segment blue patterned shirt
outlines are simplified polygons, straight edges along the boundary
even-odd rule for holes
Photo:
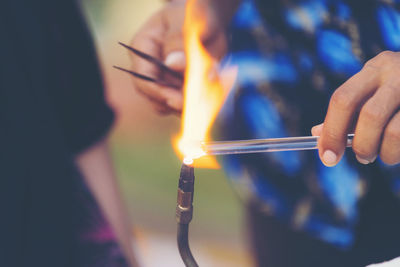
[[[345,81],[360,70],[367,60],[385,50],[400,51],[400,1],[380,0],[354,1],[326,0],[294,1],[265,0],[263,9],[257,9],[254,1],[248,0],[243,2],[232,23],[231,52],[230,61],[239,66],[237,85],[224,107],[219,120],[222,127],[222,137],[226,140],[282,137],[310,135],[311,127],[323,122],[331,94]],[[383,179],[389,179],[394,194],[400,196],[400,166],[389,167],[380,162],[372,167],[358,164],[352,151],[348,149],[343,159],[336,167],[328,168],[321,163],[316,151],[284,152],[223,157],[223,164],[228,175],[245,198],[258,202],[263,211],[278,218],[292,227],[307,232],[314,237],[342,248],[350,248],[354,240],[354,232],[358,222],[359,203],[367,193],[370,176],[370,168],[379,168]]]

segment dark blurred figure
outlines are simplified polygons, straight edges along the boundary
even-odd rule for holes
[[[5,267],[24,266],[58,267],[67,266],[97,266],[118,267],[136,265],[131,249],[129,225],[126,219],[117,188],[107,149],[105,138],[113,120],[113,113],[105,103],[102,82],[92,42],[75,1],[25,0],[4,0],[0,9],[0,128],[0,209],[2,213],[0,221],[0,265]]]

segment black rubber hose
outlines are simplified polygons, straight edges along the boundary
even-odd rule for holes
[[[177,235],[177,239],[179,252],[184,263],[186,267],[198,267],[198,265],[193,256],[190,249],[189,245],[188,236],[189,228],[189,224],[184,224],[178,223]]]

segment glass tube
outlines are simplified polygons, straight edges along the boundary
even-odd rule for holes
[[[217,155],[240,154],[254,153],[271,152],[287,151],[310,150],[317,149],[317,145],[319,137],[309,136],[305,137],[291,137],[285,138],[263,139],[242,140],[234,141],[227,141],[205,142],[201,144],[202,148],[206,155]],[[349,134],[347,138],[347,147],[351,147],[353,142],[354,134]]]

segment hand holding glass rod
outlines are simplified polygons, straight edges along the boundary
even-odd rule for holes
[[[255,153],[270,152],[289,151],[310,150],[317,149],[317,147],[319,136],[307,136],[305,137],[292,137],[284,138],[262,139],[243,140],[229,141],[202,142],[201,147],[205,154],[206,155],[217,155],[240,154]],[[347,138],[347,147],[351,147],[353,142],[354,134],[349,134]]]

